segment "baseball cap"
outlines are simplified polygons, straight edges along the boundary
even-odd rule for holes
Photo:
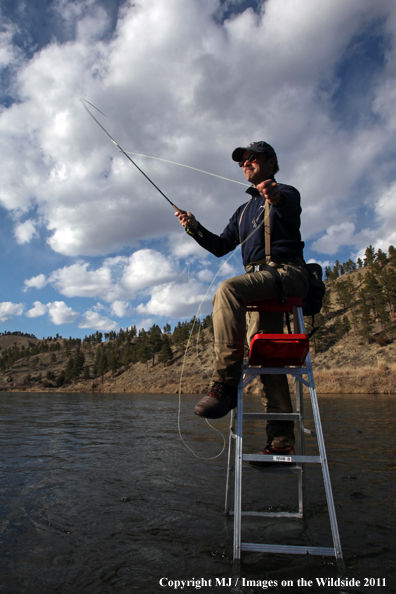
[[[239,147],[234,150],[232,154],[232,159],[237,162],[242,161],[244,153],[247,151],[254,153],[264,153],[276,158],[277,161],[277,156],[272,146],[267,143],[263,141],[259,141],[257,142],[253,142],[245,147]]]

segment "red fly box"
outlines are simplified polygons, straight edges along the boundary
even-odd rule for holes
[[[271,367],[298,366],[303,365],[309,350],[309,339],[307,334],[256,334],[251,341],[249,357],[249,365]]]

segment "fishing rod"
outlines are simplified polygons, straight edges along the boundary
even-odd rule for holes
[[[129,155],[110,134],[91,112],[86,105],[87,104],[92,107],[102,115],[107,118],[108,117],[91,103],[84,99],[80,99],[83,106],[88,113],[98,125],[105,133],[108,137],[127,158],[131,162],[167,201],[174,208],[176,212],[184,211],[174,204],[150,178],[132,159]],[[202,232],[195,228],[196,227],[188,226],[185,229],[187,233],[193,237],[197,235],[203,237]]]
[[[109,138],[117,147],[127,158],[144,176],[156,189],[171,205],[176,211],[181,211],[162,191],[149,177],[132,159],[128,154],[100,123],[91,112],[85,104],[88,104],[105,117],[107,116],[87,100],[81,98],[81,103],[85,109],[93,119]]]

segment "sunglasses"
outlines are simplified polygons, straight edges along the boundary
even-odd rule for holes
[[[258,159],[258,155],[254,154],[252,154],[247,158],[239,162],[239,166],[242,167],[243,167],[246,161],[250,164]]]

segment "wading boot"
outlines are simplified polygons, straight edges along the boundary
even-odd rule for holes
[[[214,382],[207,394],[198,403],[195,408],[195,414],[202,417],[213,419],[221,418],[227,415],[231,410],[237,406],[237,400],[238,388],[230,386],[220,382]]]

